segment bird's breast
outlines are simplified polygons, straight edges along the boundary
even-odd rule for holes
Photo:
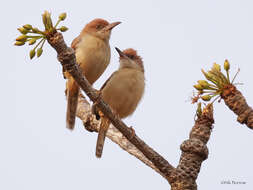
[[[106,103],[108,103],[116,113],[118,113],[121,118],[127,117],[128,116],[132,114],[135,110],[143,95],[144,91],[145,84],[144,81],[144,76],[142,72],[134,69],[123,69],[118,71],[117,71],[108,82],[102,91],[102,96]]]
[[[83,73],[89,82],[92,84],[100,77],[105,70],[108,65],[110,61],[110,48],[109,43],[98,38],[87,34],[82,38],[80,43],[76,49],[76,56],[77,62],[82,70]]]

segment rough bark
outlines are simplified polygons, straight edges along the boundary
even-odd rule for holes
[[[234,85],[228,85],[223,91],[222,95],[221,96],[223,99],[225,103],[238,117],[237,116],[237,121],[242,124],[246,124],[248,128],[253,129],[253,110],[247,103],[244,97],[239,90],[238,91]]]
[[[106,135],[110,140],[119,145],[122,149],[126,151],[130,154],[134,156],[145,164],[153,169],[158,173],[165,178],[167,177],[162,173],[159,170],[153,163],[144,156],[142,152],[141,152],[130,142],[124,137],[120,131],[111,124],[108,130]],[[83,122],[85,129],[91,132],[98,132],[99,130],[100,125],[100,121],[96,119],[94,115],[92,115],[91,108],[91,107],[87,100],[81,95],[80,94],[78,102],[77,115]]]

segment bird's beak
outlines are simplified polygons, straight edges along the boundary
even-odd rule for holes
[[[119,48],[115,47],[116,50],[121,58],[128,58]]]
[[[104,28],[104,31],[108,31],[112,30],[115,26],[119,25],[121,22],[114,22],[112,23],[111,23]]]

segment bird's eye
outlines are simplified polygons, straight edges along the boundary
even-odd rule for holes
[[[99,25],[96,26],[96,29],[100,30],[101,28],[102,30],[103,26],[99,24]]]
[[[127,56],[131,59],[134,59],[134,56],[132,55]]]

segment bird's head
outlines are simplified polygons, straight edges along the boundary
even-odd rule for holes
[[[119,55],[120,63],[120,68],[134,68],[142,71],[143,72],[144,72],[144,68],[142,58],[137,54],[136,50],[135,50],[131,48],[126,49],[123,51],[122,52],[119,48],[115,47],[115,48]]]
[[[98,18],[93,20],[87,24],[86,25],[83,30],[82,33],[89,33],[89,34],[99,38],[103,40],[108,40],[110,39],[111,31],[114,27],[120,24],[122,22],[116,22],[110,23],[107,21],[103,19]]]

